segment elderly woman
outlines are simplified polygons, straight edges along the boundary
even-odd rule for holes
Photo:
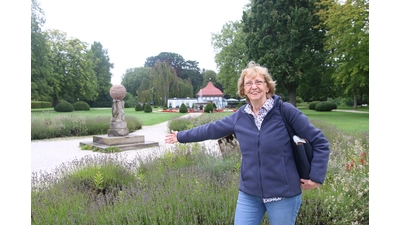
[[[183,143],[204,141],[210,139],[217,139],[233,134],[237,138],[242,156],[239,190],[235,216],[235,224],[260,224],[266,212],[271,225],[285,225],[294,224],[302,201],[302,189],[306,190],[317,188],[325,180],[330,150],[328,141],[320,130],[310,123],[308,118],[299,110],[290,104],[286,104],[284,112],[288,122],[299,135],[306,139],[312,144],[314,151],[311,166],[310,179],[301,179],[297,171],[291,144],[291,139],[287,131],[280,112],[281,98],[275,94],[275,83],[268,72],[268,69],[257,64],[252,61],[242,72],[238,82],[238,94],[242,97],[246,97],[247,104],[244,105],[234,113],[219,120],[187,130],[177,132],[173,131],[165,136],[165,142],[169,144],[177,142]]]

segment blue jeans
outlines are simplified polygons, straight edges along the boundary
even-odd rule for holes
[[[294,225],[296,220],[297,214],[301,204],[302,200],[302,194],[293,197],[287,198],[277,201],[264,203],[262,198],[252,196],[239,191],[234,222],[235,225],[259,225],[263,218],[265,213],[267,212],[270,224],[273,225]]]

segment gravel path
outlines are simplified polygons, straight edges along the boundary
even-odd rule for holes
[[[50,173],[59,166],[64,163],[65,164],[73,160],[78,159],[78,160],[87,156],[102,154],[111,154],[109,153],[102,153],[85,150],[81,150],[79,146],[79,142],[92,141],[94,136],[85,136],[83,137],[58,138],[47,140],[41,140],[31,141],[31,172],[45,172]],[[120,153],[110,153],[113,154],[126,154],[128,159],[134,159],[140,157],[145,157],[149,155],[156,155],[161,154],[172,147],[174,145],[166,144],[164,142],[164,138],[168,131],[167,122],[166,122],[152,126],[143,126],[142,129],[135,131],[134,134],[139,134],[144,135],[146,141],[154,141],[159,142],[159,146],[136,150],[124,151]],[[216,149],[217,145],[217,140],[210,140],[201,143],[206,144],[207,148]],[[184,116],[184,117],[188,116],[195,117],[201,115],[201,113],[191,113]]]

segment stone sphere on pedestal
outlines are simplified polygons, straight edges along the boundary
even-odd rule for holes
[[[115,85],[113,85],[110,89],[110,94],[113,99],[122,100],[126,95],[126,89],[123,85],[117,84]]]

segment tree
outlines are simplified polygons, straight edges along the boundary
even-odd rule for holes
[[[216,75],[215,71],[211,70],[205,70],[203,74],[203,78],[202,87],[205,87],[210,81],[214,83],[215,84],[217,80],[217,73]]]
[[[171,86],[176,85],[177,85],[178,79],[178,78],[175,71],[173,67],[170,66],[167,62],[157,61],[151,69],[150,74],[150,79],[152,82],[153,86],[156,90],[156,92],[155,96],[158,100],[159,96],[162,99],[163,103],[166,103],[169,97],[170,91]]]
[[[127,92],[131,93],[133,96],[137,96],[137,91],[141,85],[142,80],[150,77],[150,72],[151,68],[149,67],[138,67],[134,68],[131,68],[127,69],[125,73],[123,74],[121,84],[126,88]]]
[[[105,107],[111,107],[112,99],[109,92],[112,85],[111,82],[112,75],[111,70],[114,66],[110,61],[108,54],[108,50],[103,48],[100,42],[94,42],[91,46],[91,50],[93,54],[94,71],[97,78],[98,87],[97,91],[98,95],[97,99],[90,104]]]
[[[166,52],[162,52],[158,55],[149,57],[146,59],[145,66],[149,67],[153,67],[156,63],[157,61],[164,62],[165,62],[172,67],[173,67],[177,76],[183,79],[187,79],[182,72],[182,68],[185,66],[185,62],[184,58],[180,55],[175,53]]]
[[[49,54],[50,50],[48,45],[46,43],[46,37],[41,28],[45,23],[44,11],[40,8],[40,4],[36,0],[32,0],[31,3],[31,100],[43,100],[50,101],[50,95],[53,91],[51,86],[48,84],[51,79],[51,67],[49,63]]]
[[[185,80],[178,78],[177,77],[177,82],[172,84],[172,85],[170,89],[170,96],[177,97],[192,97],[193,95],[193,87],[190,82],[189,80]]]
[[[343,87],[344,94],[352,93],[354,101],[354,109],[357,109],[357,99],[360,91],[368,93],[369,79],[369,0],[346,0],[345,2],[336,0],[322,0],[319,5],[320,9],[317,14],[323,19],[321,25],[327,27],[325,47],[330,53],[327,58],[327,62],[334,68],[332,76],[336,85]]]
[[[182,69],[183,77],[187,77],[187,79],[191,85],[193,90],[193,93],[187,96],[194,96],[202,87],[202,76],[200,72],[200,70],[198,66],[198,62],[197,61],[193,61],[189,60],[187,62],[186,60],[184,66]]]
[[[75,38],[68,39],[66,33],[56,30],[47,31],[51,52],[51,56],[50,63],[52,67],[52,78],[50,84],[53,88],[52,99],[54,106],[60,100],[64,100],[74,102],[78,99],[86,101],[91,100],[95,100],[97,97],[98,84],[96,75],[94,71],[93,58],[93,53],[87,49],[87,44]]]
[[[139,88],[136,92],[139,101],[145,103],[149,103],[152,99],[152,94],[151,90],[153,89],[153,86],[149,78],[148,77],[143,79]]]
[[[233,22],[231,21],[223,25],[221,32],[219,33],[212,33],[212,43],[215,53],[216,51],[215,60],[219,72],[217,77],[217,81],[224,87],[223,92],[224,94],[232,97],[237,96],[237,82],[240,76],[241,71],[246,67],[246,56],[247,48],[245,42],[245,35],[242,28],[243,24],[238,21]]]
[[[245,41],[247,48],[248,61],[253,60],[260,64],[268,68],[274,80],[277,80],[277,88],[282,87],[286,89],[289,96],[289,101],[296,107],[296,91],[303,76],[320,76],[325,65],[318,60],[323,52],[323,41],[324,33],[314,27],[320,22],[315,13],[314,1],[306,0],[293,1],[279,0],[272,1],[258,0],[253,1],[249,12],[243,12],[242,20],[244,24],[243,31],[246,34]]]
[[[176,74],[178,78],[185,80],[190,80],[190,84],[193,86],[192,90],[200,90],[201,86],[202,79],[198,65],[198,62],[190,60],[186,61],[181,55],[175,53],[165,52],[161,52],[158,56],[154,56],[146,58],[145,66],[149,67],[153,67],[157,61],[165,62],[174,69]],[[194,95],[193,92],[190,96]]]

